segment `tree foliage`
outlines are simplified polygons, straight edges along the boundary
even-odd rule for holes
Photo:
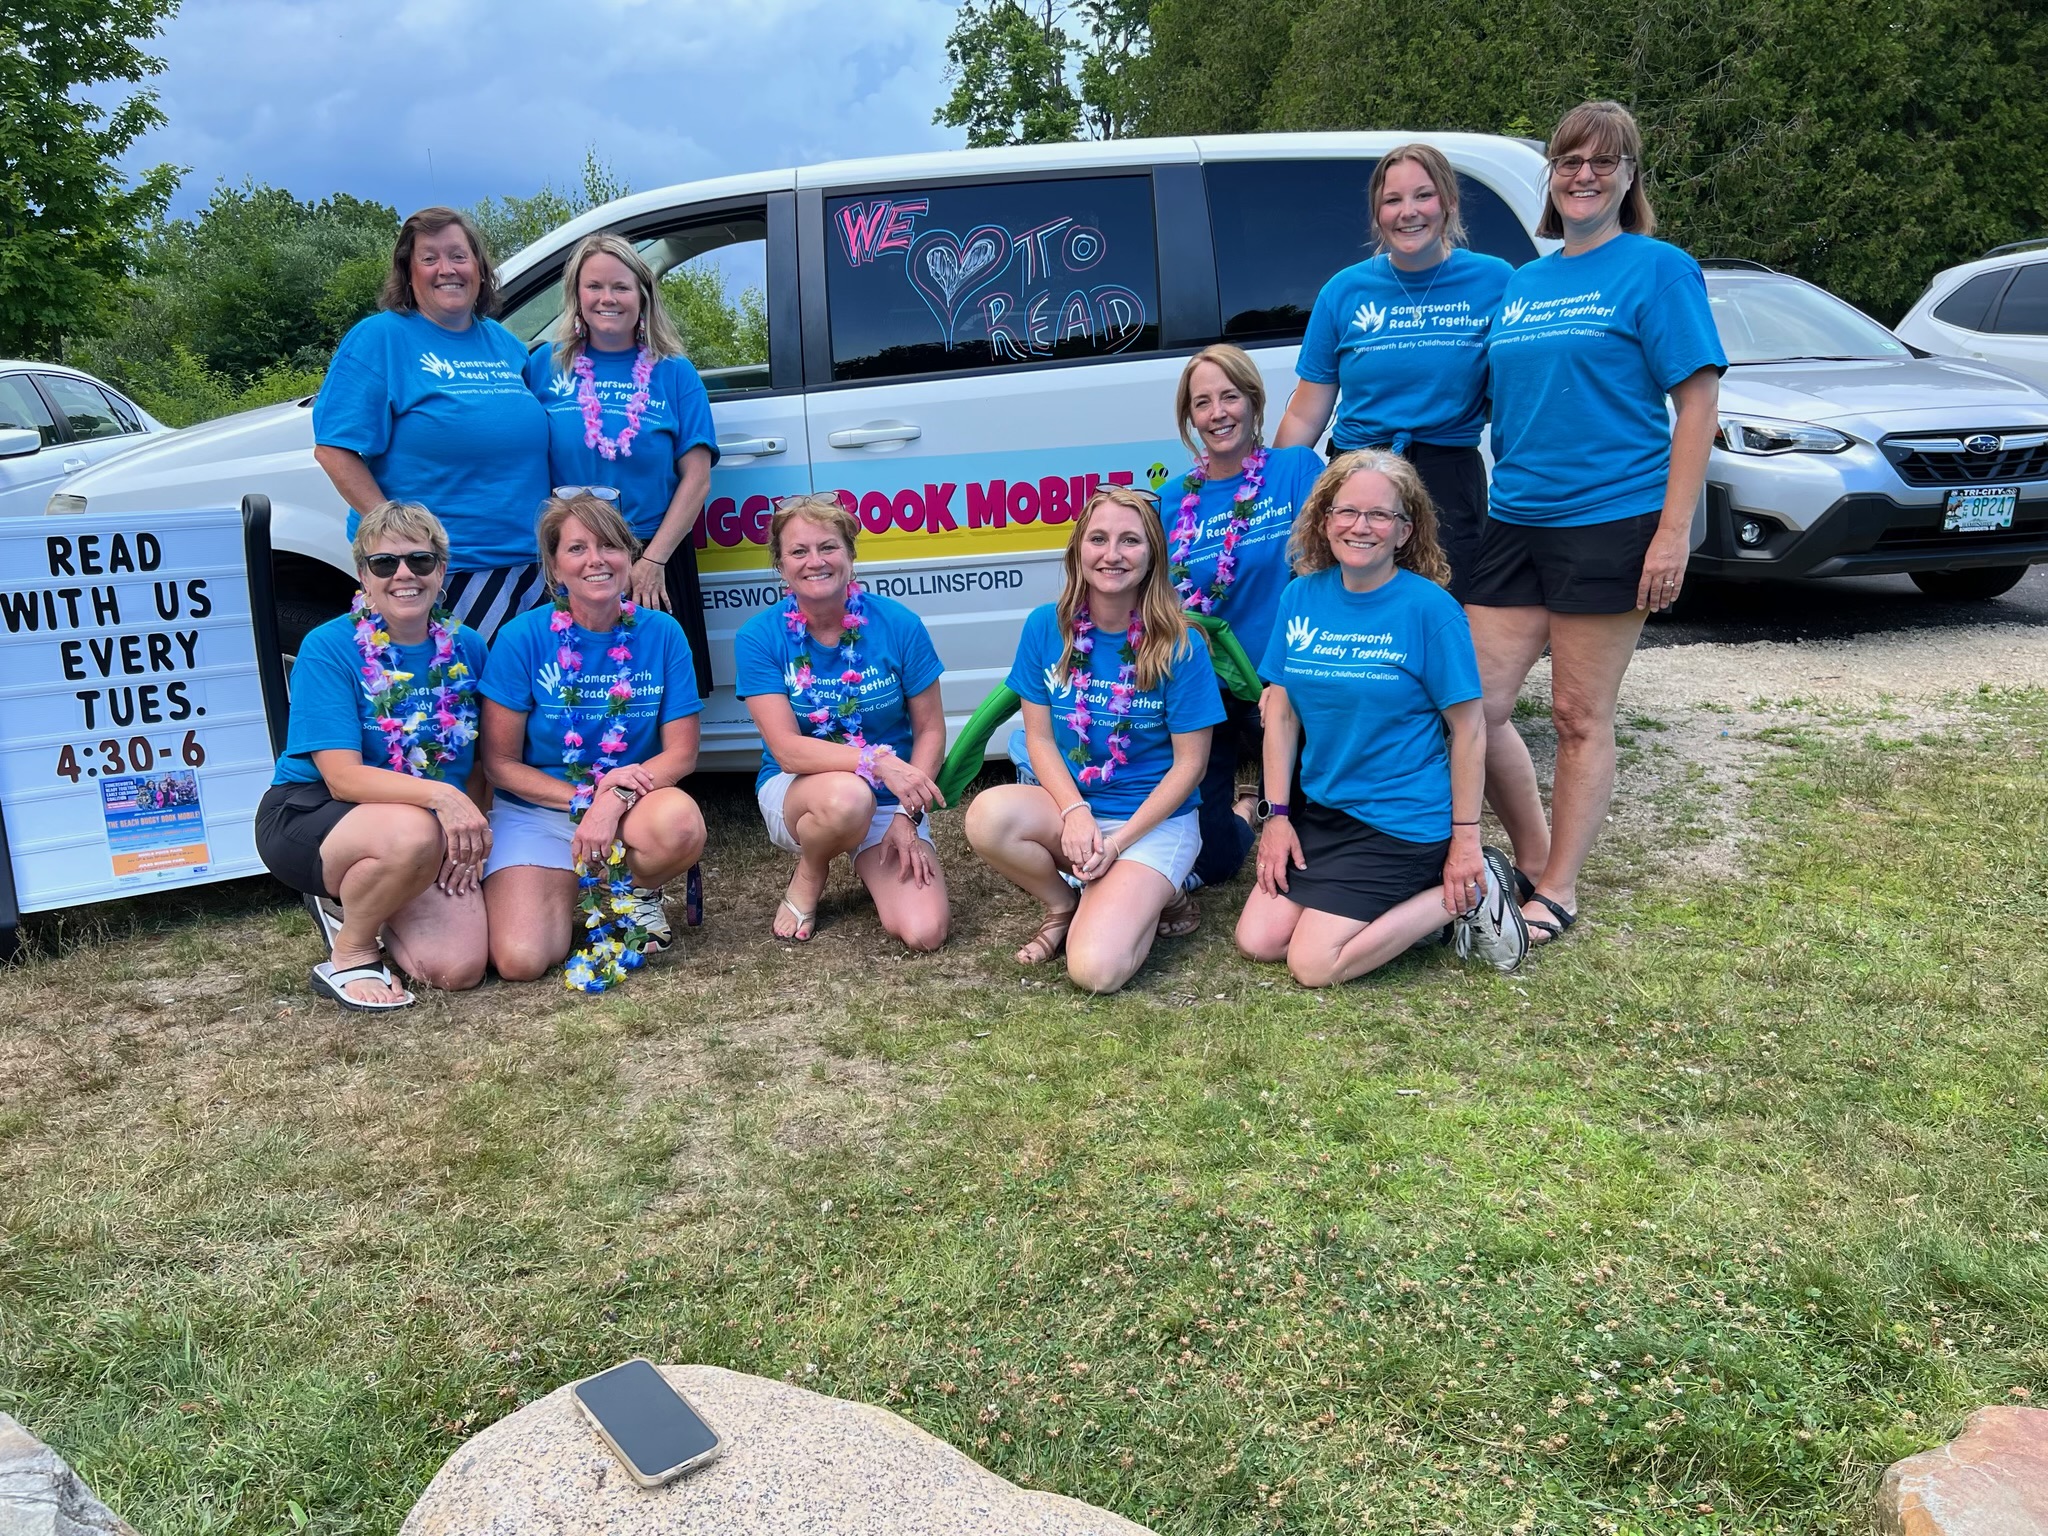
[[[152,91],[137,91],[109,110],[83,94],[86,88],[116,82],[138,83],[163,65],[140,48],[175,10],[178,0],[0,0],[0,355],[54,356],[65,333],[87,325],[136,261],[138,234],[165,209],[181,172],[161,164],[127,185],[115,165],[143,133],[164,121]]]
[[[1032,0],[967,0],[946,43],[951,94],[933,117],[936,123],[966,129],[969,146],[1056,142],[1081,137],[1111,138],[1129,133],[1138,106],[1133,65],[1143,49],[1149,14],[1148,0]],[[1075,21],[1085,30],[1079,37],[1068,28]]]
[[[500,262],[579,215],[630,193],[629,185],[617,177],[593,145],[586,149],[580,185],[558,190],[548,181],[532,196],[485,197],[469,210],[494,261]]]

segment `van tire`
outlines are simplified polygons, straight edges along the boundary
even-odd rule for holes
[[[1931,598],[1953,601],[1980,601],[1999,597],[2012,589],[2028,574],[2029,566],[2021,565],[2005,567],[1983,567],[1958,571],[1909,572],[1912,581],[1919,590]]]

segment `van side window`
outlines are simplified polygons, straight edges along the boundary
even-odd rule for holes
[[[1301,337],[1319,291],[1331,275],[1371,255],[1371,231],[1366,198],[1375,160],[1317,159],[1290,161],[1238,160],[1210,162],[1205,167],[1225,337],[1234,341],[1291,340]],[[1515,214],[1491,188],[1460,175],[1461,213],[1471,249],[1521,265],[1534,258],[1537,250]]]
[[[1151,177],[1147,174],[905,189],[826,200],[827,290],[834,380],[871,379],[1147,351],[1159,345],[1159,304]]]
[[[1998,334],[2039,336],[2048,335],[2048,263],[2034,263],[2019,268],[1999,307],[1993,327]]]

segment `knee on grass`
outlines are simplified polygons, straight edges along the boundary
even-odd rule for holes
[[[943,912],[935,914],[921,914],[901,921],[887,930],[912,952],[931,952],[943,947],[949,935],[949,915]]]
[[[565,957],[567,951],[534,940],[519,938],[500,939],[494,935],[491,944],[491,963],[503,980],[519,982],[538,980]]]

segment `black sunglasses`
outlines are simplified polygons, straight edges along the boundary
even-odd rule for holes
[[[378,553],[365,556],[364,565],[376,578],[388,580],[396,574],[402,561],[412,574],[422,577],[430,575],[443,564],[443,557],[426,550],[415,550],[404,554]]]

